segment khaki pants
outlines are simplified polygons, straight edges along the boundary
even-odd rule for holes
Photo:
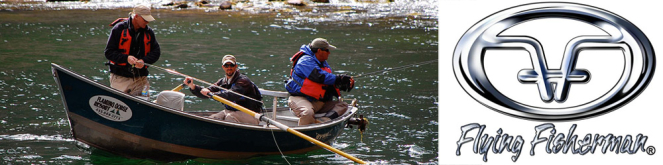
[[[110,76],[110,86],[115,89],[117,89],[123,92],[133,96],[142,96],[142,92],[144,88],[147,90],[149,90],[150,85],[147,76],[137,77],[136,78],[119,76],[111,73]],[[149,97],[149,92],[148,92],[147,97]]]
[[[348,109],[348,104],[344,102],[340,101],[329,101],[325,102],[319,101],[309,102],[305,97],[299,96],[290,96],[288,100],[288,105],[295,114],[296,116],[300,118],[298,124],[301,126],[315,123],[314,113],[325,113],[331,110],[336,111],[339,115],[343,115]]]
[[[208,117],[220,120],[221,120],[238,123],[251,124],[257,125],[259,124],[259,120],[255,118],[250,115],[240,111],[236,111],[224,110],[220,112],[215,114],[214,114]]]

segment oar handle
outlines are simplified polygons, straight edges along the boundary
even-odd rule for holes
[[[181,84],[179,85],[173,89],[171,90],[177,92],[183,89],[185,85],[183,84]]]
[[[265,121],[265,122],[274,124],[274,125],[283,130],[293,134],[310,142],[311,142],[328,150],[338,154],[356,162],[361,164],[365,164],[367,163],[359,159],[341,151],[308,136],[298,131],[288,127],[285,125],[276,121],[263,116],[262,114],[258,114],[248,109],[221,97],[208,93],[208,96],[212,97],[215,100],[239,110],[250,115],[259,120]]]
[[[186,84],[180,84],[180,85],[173,89],[172,90],[172,91],[176,91],[177,92],[183,89],[185,85],[186,87]],[[190,81],[187,82],[190,83],[191,83],[191,79]]]

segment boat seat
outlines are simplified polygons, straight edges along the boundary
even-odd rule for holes
[[[293,116],[278,116],[276,117],[277,121],[278,121],[291,127],[295,127],[298,126],[299,117]],[[315,123],[322,123],[327,122],[332,120],[327,117],[324,117],[324,113],[320,114],[318,114],[314,115],[316,120]],[[262,121],[261,120],[259,125],[263,125],[266,129],[267,126],[265,122]],[[271,127],[273,127],[275,128],[272,124]]]
[[[314,116],[314,118],[318,119],[317,118],[325,117],[326,113],[315,113]],[[296,113],[291,109],[288,110],[291,112],[293,116],[296,116]],[[298,120],[298,117],[297,118]]]
[[[322,123],[327,122],[332,120],[327,116],[327,114],[326,113],[315,113],[314,115],[315,123]],[[295,121],[299,121],[299,117],[296,117],[296,113],[290,109],[290,111],[293,115],[293,117],[290,117],[296,119]],[[278,118],[281,116],[276,117]],[[294,119],[289,119],[292,120]]]
[[[163,91],[158,94],[156,101],[155,99],[155,101],[157,104],[178,110],[183,111],[184,102],[184,98],[185,94],[180,92],[170,91]]]

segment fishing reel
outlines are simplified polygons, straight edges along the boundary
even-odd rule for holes
[[[360,133],[366,132],[365,131],[369,122],[363,115],[359,115],[359,117],[358,118],[356,114],[354,116],[349,119],[347,125],[346,123],[346,128],[353,128],[352,125],[355,125],[359,128],[357,129],[361,132]]]

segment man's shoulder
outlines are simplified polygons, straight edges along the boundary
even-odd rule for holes
[[[239,77],[238,77],[237,81],[247,82],[251,82],[251,81],[247,75],[243,74],[240,73]]]
[[[152,28],[148,26],[146,26],[145,31],[148,33],[154,34],[154,32]]]
[[[299,63],[317,63],[315,58],[311,55],[306,54],[302,55],[301,59],[300,57],[298,64]]]
[[[113,30],[123,30],[128,28],[127,24],[129,23],[127,21],[123,21],[121,22],[120,22],[116,24],[113,26]]]

